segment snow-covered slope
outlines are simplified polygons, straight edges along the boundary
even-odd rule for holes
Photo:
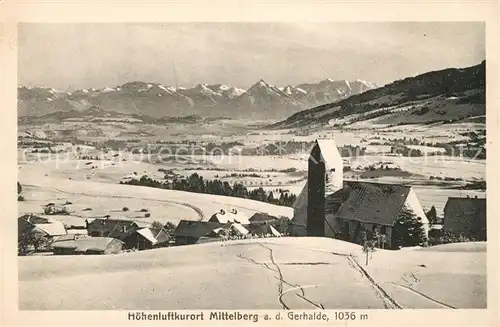
[[[22,257],[18,258],[19,274],[19,308],[27,310],[197,310],[205,309],[234,310],[282,309],[301,310],[336,309],[413,309],[486,308],[486,252],[443,252],[397,251],[377,250],[371,257],[369,265],[365,266],[365,257],[358,245],[327,238],[288,238],[284,237],[199,244],[113,255],[93,256],[54,256]]]
[[[388,125],[417,124],[424,124],[438,122],[444,122],[448,123],[468,118],[483,116],[485,112],[485,61],[478,65],[461,69],[452,68],[438,71],[430,72],[396,81],[379,88],[369,89],[375,85],[362,81],[335,81],[328,79],[313,85],[309,84],[299,85],[300,88],[315,94],[319,106],[296,113],[285,120],[273,126],[281,128],[292,128],[312,126],[333,125],[343,126],[368,120],[372,123]],[[321,105],[321,101],[330,103]]]

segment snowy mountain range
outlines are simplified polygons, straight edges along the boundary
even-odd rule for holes
[[[83,89],[70,92],[63,92],[51,88],[22,86],[18,88],[18,113],[20,117],[33,116],[41,116],[61,112],[83,112],[96,107],[104,111],[133,115],[147,116],[157,118],[171,116],[180,116],[197,115],[209,117],[222,116],[232,118],[282,119],[308,108],[340,100],[366,91],[378,87],[373,83],[358,80],[352,81],[326,79],[317,83],[306,83],[293,86],[277,87],[261,80],[246,90],[222,84],[199,84],[192,88],[174,87],[156,83],[132,82],[120,86],[97,89]]]

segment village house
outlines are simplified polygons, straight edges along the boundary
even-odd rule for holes
[[[250,225],[247,226],[251,234],[258,235],[265,235],[273,232],[270,229],[271,224],[275,224],[278,222],[278,218],[264,213],[256,213],[249,219]]]
[[[225,224],[217,222],[203,221],[181,220],[174,231],[175,241],[175,245],[182,245],[195,244],[202,237],[207,236],[212,233],[215,229],[223,227]]]
[[[443,231],[457,235],[463,235],[471,237],[479,241],[486,241],[487,236],[486,211],[486,198],[474,198],[468,197],[464,198],[458,197],[449,197],[444,209],[444,222]]]
[[[99,254],[101,255],[106,254],[114,254],[122,252],[124,246],[124,242],[110,237],[85,237],[73,236],[73,239],[63,238],[52,243],[51,247],[54,254],[57,255],[78,255],[82,254],[86,255]]]
[[[226,212],[225,210],[221,209],[220,211],[211,216],[211,218],[207,221],[211,222],[224,223],[239,223],[243,225],[247,225],[250,224],[249,220],[247,216],[241,212],[239,212],[235,209],[230,210],[232,211]]]
[[[109,237],[119,239],[121,240],[126,237],[133,233],[137,230],[150,227],[149,223],[126,219],[112,218],[106,218],[86,219],[86,228],[90,236],[97,237]]]
[[[343,181],[343,162],[335,144],[334,140],[317,140],[313,146],[308,162],[308,179],[302,191],[294,204],[294,216],[292,220],[292,235],[301,236],[339,237],[352,242],[360,242],[360,231],[367,231],[371,232],[377,230],[386,237],[386,243],[393,248],[395,245],[392,239],[392,230],[398,217],[406,211],[413,213],[422,223],[426,234],[429,228],[429,222],[411,186],[371,182],[349,181]]]
[[[250,231],[253,235],[262,236],[268,236],[266,235],[277,237],[281,237],[282,235],[273,225],[269,224],[265,224],[263,225],[251,225],[250,227]]]
[[[169,236],[167,232],[163,229],[154,229],[149,227],[135,230],[135,231],[127,236],[123,239],[126,249],[131,249],[144,250],[168,246],[169,240]]]
[[[272,223],[277,221],[278,219],[277,217],[264,213],[256,213],[250,217],[249,220],[250,224],[253,225],[263,225]]]
[[[41,239],[45,239],[45,243],[49,244],[56,237],[68,234],[63,223],[59,221],[45,218],[31,214],[27,214],[18,218],[18,240],[22,241],[23,237],[26,240],[30,238]]]
[[[50,240],[55,237],[58,236],[64,235],[68,234],[62,222],[58,221],[54,221],[46,224],[34,224],[31,232],[42,237],[46,237]]]

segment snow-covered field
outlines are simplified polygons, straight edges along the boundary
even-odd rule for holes
[[[371,155],[354,158],[345,158],[346,163],[354,167],[360,166],[364,167],[381,162],[392,162],[402,169],[411,173],[425,176],[458,177],[466,179],[485,179],[486,164],[486,160],[475,160],[464,158],[437,155],[433,156],[411,157],[404,157],[388,155]],[[208,156],[190,156],[186,158],[182,158],[177,162],[191,162],[190,166],[197,166],[208,167],[231,170],[246,170],[253,169],[258,171],[275,170],[280,170],[290,168],[295,168],[298,170],[307,170],[308,153],[299,154],[279,156]],[[193,161],[186,161],[189,159]]]
[[[480,179],[485,180],[486,168],[486,160],[476,160],[464,158],[437,155],[433,156],[412,157],[408,157],[385,155],[378,155],[374,156],[363,156],[350,159],[350,165],[354,168],[358,166],[365,167],[378,162],[392,162],[401,169],[410,173],[428,177],[432,176],[460,178],[467,180]]]
[[[278,238],[211,243],[105,256],[36,256],[19,258],[19,308],[33,310],[106,310],[240,309],[315,309],[323,307],[327,309],[442,308],[486,308],[486,252],[468,252],[464,245],[455,252],[425,251],[416,250],[396,251],[379,250],[374,253],[367,267],[359,245],[331,239],[330,238]]]
[[[380,251],[373,254],[373,258],[369,263],[367,270],[387,292],[390,296],[396,299],[401,306],[406,307],[414,305],[418,302],[421,308],[487,308],[486,261],[486,243],[464,243],[443,245],[422,249],[403,251],[395,255],[388,251]],[[391,262],[391,270],[386,266]]]
[[[67,200],[73,204],[67,206],[73,216],[92,217],[109,214],[113,217],[125,217],[146,221],[177,222],[182,219],[207,219],[222,208],[227,211],[235,209],[249,216],[257,212],[264,212],[272,215],[292,217],[293,213],[292,208],[273,205],[256,201],[238,198],[160,189],[138,186],[116,184],[116,181],[107,182],[82,179],[69,179],[64,170],[53,169],[50,163],[43,164],[32,164],[22,165],[18,180],[26,190],[22,192],[25,200],[18,203],[20,213],[41,213],[43,210],[42,206],[50,202],[64,204]],[[139,218],[145,214],[137,212],[146,208],[152,217],[146,218]],[[124,213],[121,209],[126,206],[130,211]],[[76,174],[84,174],[81,172],[69,170]],[[91,208],[91,211],[83,211],[87,208]]]

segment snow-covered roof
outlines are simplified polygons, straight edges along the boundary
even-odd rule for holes
[[[315,141],[318,145],[321,151],[321,157],[326,166],[331,167],[332,167],[336,166],[339,161],[342,162],[342,159],[336,145],[335,141],[332,139],[319,139]]]
[[[41,232],[46,234],[49,236],[56,236],[68,234],[67,233],[63,223],[58,221],[54,221],[54,222],[46,224],[36,224],[34,225],[34,229]]]
[[[307,206],[308,194],[308,182],[306,182],[303,188],[293,204],[293,208],[295,209],[299,209],[304,207]]]
[[[137,232],[151,242],[153,245],[157,243],[158,241],[154,235],[153,234],[150,228],[143,228],[137,231]]]
[[[239,223],[235,223],[230,226],[242,235],[246,235],[250,232],[247,229],[240,224]]]
[[[87,229],[68,229],[66,230],[67,234],[78,235],[87,235],[88,233]]]
[[[133,222],[140,228],[147,228],[151,227],[151,223],[150,223],[146,221],[134,220]]]
[[[83,237],[85,238],[80,238],[72,240],[64,240],[52,243],[52,247],[55,249],[59,248],[68,249],[72,249],[77,252],[85,252],[89,250],[100,251],[104,251],[112,241],[123,243],[122,241],[113,238],[107,237]]]
[[[341,199],[341,205],[336,214],[338,218],[388,226],[393,226],[403,208],[411,190],[411,186],[373,182],[349,181],[344,181],[344,188],[327,197],[327,206],[334,206],[334,203]]]
[[[210,221],[213,221],[221,223],[235,223],[246,224],[250,224],[249,219],[244,213],[237,211],[236,212],[236,213],[229,211],[224,211],[224,213],[218,212],[213,215],[210,219]]]
[[[282,235],[271,225],[269,225],[272,236],[273,235],[277,237],[278,237]]]

